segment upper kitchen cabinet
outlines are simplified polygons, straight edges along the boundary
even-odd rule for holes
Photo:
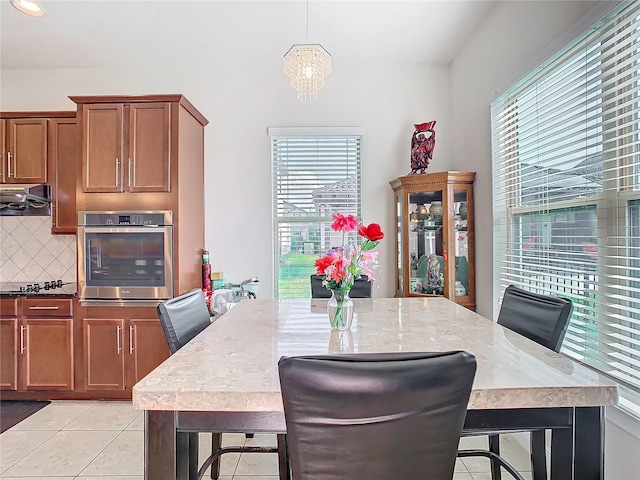
[[[51,210],[52,220],[51,225],[53,234],[75,234],[77,226],[76,193],[76,173],[80,158],[80,133],[75,116],[73,111],[73,117],[61,118],[50,118],[48,128],[48,143],[49,181],[52,199]]]
[[[78,113],[82,128],[82,191],[86,193],[159,193],[172,191],[172,174],[180,153],[179,146],[183,125],[182,116],[185,110],[203,126],[208,122],[182,95],[157,95],[153,96],[119,97],[110,96],[90,97],[70,97],[78,106]]]
[[[0,180],[4,183],[16,183],[23,184],[47,182],[47,118],[38,118],[36,112],[30,112],[23,114],[2,113],[2,120],[0,127],[3,131],[0,135],[0,143],[2,147],[2,170]]]

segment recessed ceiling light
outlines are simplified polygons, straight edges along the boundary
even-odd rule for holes
[[[44,9],[39,5],[33,1],[29,0],[11,0],[11,3],[15,8],[24,13],[31,16],[44,16]]]

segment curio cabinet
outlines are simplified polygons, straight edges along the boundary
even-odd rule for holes
[[[405,175],[389,182],[394,192],[395,210],[395,239],[397,256],[395,284],[396,297],[444,296],[470,309],[475,310],[475,284],[473,192],[475,172],[448,171],[423,174]]]

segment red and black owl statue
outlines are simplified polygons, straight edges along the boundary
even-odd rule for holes
[[[411,148],[411,174],[425,173],[426,170],[433,155],[433,151],[435,147],[435,128],[436,121],[432,121],[420,124],[414,124],[415,130],[412,137]]]

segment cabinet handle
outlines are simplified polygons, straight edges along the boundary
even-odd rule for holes
[[[130,157],[128,160],[128,186],[131,187],[132,185],[132,161]]]
[[[29,309],[32,310],[59,310],[60,307],[58,306],[30,306]]]
[[[117,326],[117,354],[119,355],[121,352],[121,326]]]
[[[12,176],[11,169],[11,159],[12,155],[11,152],[7,152],[7,157],[8,177],[10,177]]]
[[[25,350],[26,350],[24,342],[24,332],[26,329],[27,328],[23,325],[21,325],[20,328],[20,353],[23,354],[24,354]]]
[[[118,187],[120,186],[120,181],[119,183],[120,175],[120,162],[118,158],[116,158],[115,173],[115,186]]]
[[[135,327],[131,326],[129,328],[130,353],[130,355],[133,355],[134,348],[133,347],[133,332],[134,328]]]

